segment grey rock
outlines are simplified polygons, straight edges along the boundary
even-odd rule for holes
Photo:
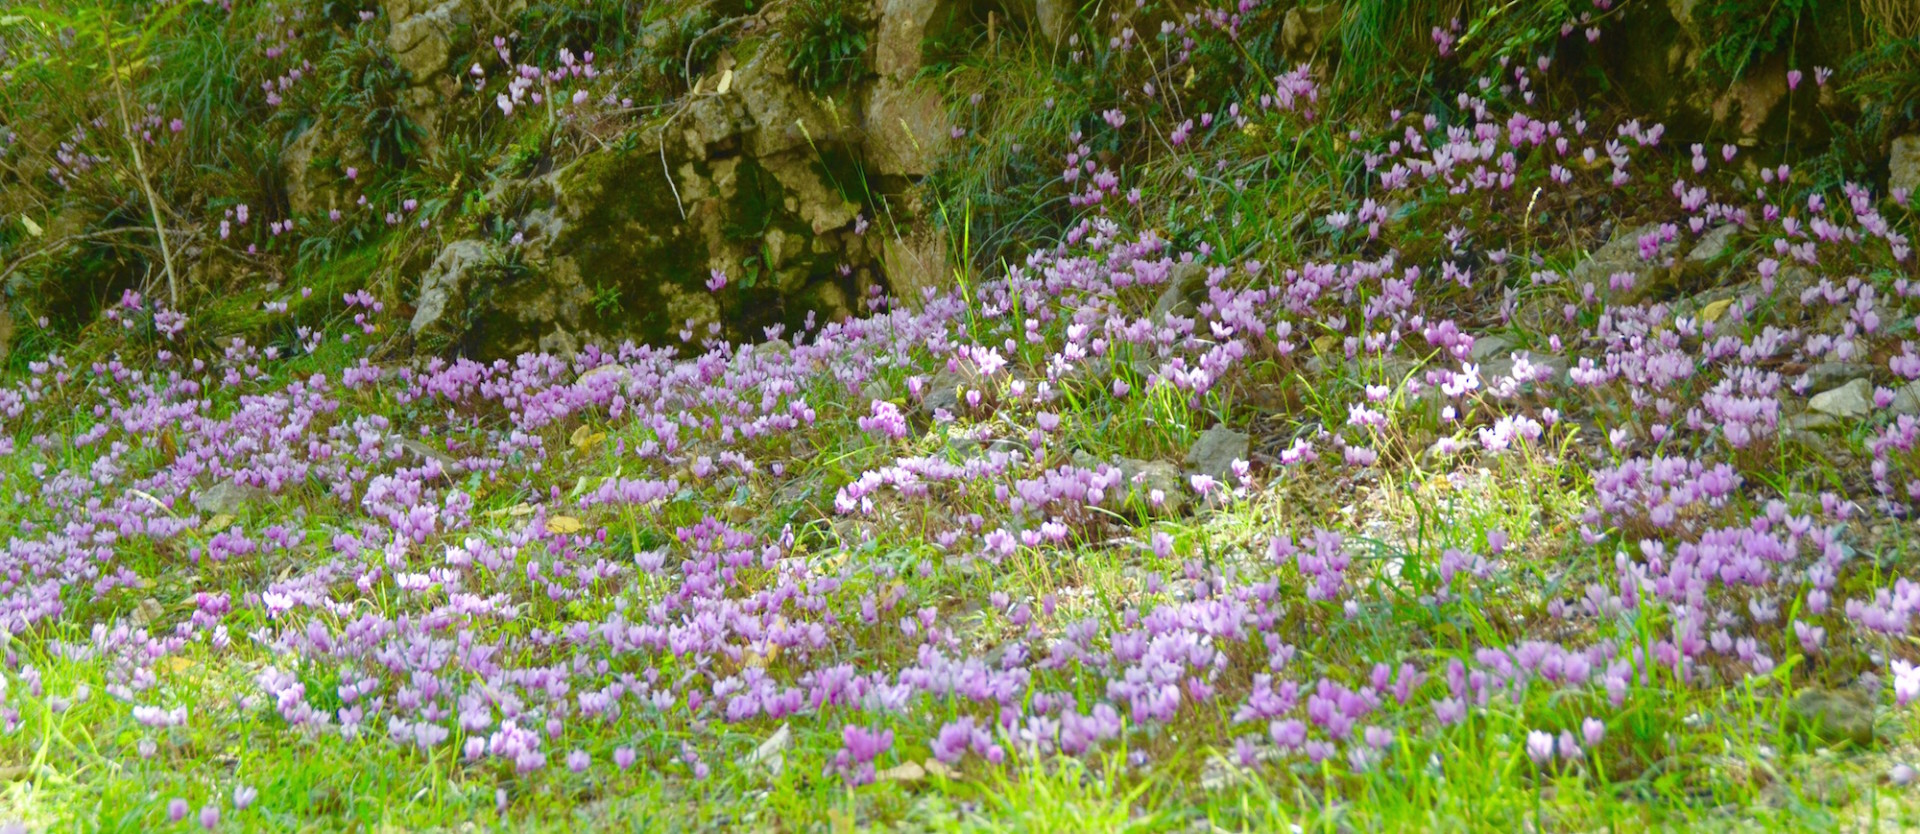
[[[1082,450],[1075,450],[1071,458],[1076,466],[1091,470],[1108,464],[1121,473],[1123,493],[1130,505],[1135,503],[1157,514],[1176,517],[1186,508],[1188,497],[1185,482],[1179,469],[1171,463],[1116,457],[1109,463],[1104,463]],[[1156,490],[1161,493],[1161,502],[1158,507],[1152,506],[1150,495]]]
[[[929,84],[883,77],[869,90],[864,111],[867,157],[872,170],[882,175],[920,177],[928,175],[951,140],[952,121],[938,91]]]
[[[1809,400],[1809,410],[1840,419],[1855,420],[1865,418],[1872,410],[1870,384],[1864,379],[1855,379],[1846,384],[1814,396]]]
[[[1896,390],[1894,399],[1890,407],[1895,415],[1920,416],[1920,382],[1912,382]]]
[[[758,768],[764,768],[770,776],[778,776],[784,765],[784,754],[792,745],[792,734],[788,723],[782,723],[778,729],[759,744],[756,749],[741,758],[739,762],[742,770],[750,772]]]
[[[396,62],[418,84],[426,82],[446,68],[452,46],[451,38],[457,29],[471,21],[465,0],[449,0],[436,4],[411,0],[389,0],[386,4],[390,26],[386,43]]]
[[[1660,225],[1651,223],[1629,230],[1617,230],[1611,239],[1574,268],[1570,274],[1572,285],[1577,289],[1591,282],[1598,293],[1622,301],[1637,299],[1645,295],[1652,286],[1666,279],[1670,262],[1678,250],[1677,243],[1665,243],[1660,246],[1651,260],[1643,259],[1640,254],[1640,238],[1658,231]],[[1628,273],[1634,276],[1632,288],[1625,291],[1611,290],[1611,277],[1618,273]]]
[[[929,381],[923,391],[920,408],[925,415],[932,416],[943,410],[951,414],[957,414],[959,409],[960,391],[967,380],[967,376],[948,370],[942,370]]]
[[[1872,372],[1872,367],[1863,363],[1841,362],[1822,362],[1811,366],[1806,373],[1810,384],[1809,393],[1816,394],[1831,390],[1853,380],[1868,377]]]
[[[1912,134],[1896,138],[1892,141],[1889,162],[1890,175],[1889,188],[1905,188],[1913,199],[1920,199],[1920,134]]]
[[[444,474],[452,469],[456,462],[454,458],[443,450],[418,439],[408,438],[401,441],[402,447],[420,458],[423,462],[430,460],[440,464]]]
[[[1863,693],[1853,690],[1808,689],[1802,691],[1792,702],[1787,718],[1789,731],[1831,744],[1850,744],[1861,747],[1871,747],[1875,738],[1875,720],[1873,704]]]
[[[1059,45],[1069,37],[1072,23],[1073,0],[1035,0],[1035,15],[1037,27],[1049,42]]]
[[[210,515],[239,515],[249,504],[266,499],[269,495],[264,489],[240,484],[232,479],[224,479],[205,489],[195,491],[190,498],[190,502],[195,509]]]
[[[1843,425],[1840,421],[1829,415],[1815,412],[1804,412],[1787,418],[1784,422],[1785,428],[1792,432],[1808,433],[1834,431],[1840,429]]]
[[[1689,262],[1704,264],[1714,261],[1724,255],[1730,247],[1732,240],[1739,230],[1738,226],[1729,223],[1718,226],[1705,233],[1689,251],[1686,257]]]
[[[922,44],[925,40],[929,24],[933,23],[935,15],[943,3],[939,0],[879,0],[876,4],[877,12],[875,52],[875,70],[883,77],[906,78],[917,72],[923,64]]]
[[[357,135],[335,131],[327,122],[320,122],[308,126],[283,152],[281,162],[286,175],[286,190],[289,206],[296,215],[320,215],[333,208],[342,207],[351,202],[334,167],[316,165],[320,160],[332,159],[337,168],[353,167],[370,168],[371,164],[366,158],[363,141]]]
[[[463,303],[470,277],[474,271],[495,259],[498,253],[490,243],[478,239],[455,240],[444,248],[420,280],[420,290],[415,302],[415,312],[408,329],[416,337],[430,329],[448,322],[449,313],[458,310]]]
[[[1188,498],[1184,480],[1178,468],[1165,461],[1144,461],[1126,458],[1120,458],[1115,465],[1122,473],[1123,481],[1130,495],[1151,508],[1151,495],[1156,490],[1161,493],[1161,503],[1157,511],[1170,515],[1179,515],[1186,507]]]
[[[1211,476],[1223,484],[1233,484],[1232,463],[1236,460],[1250,460],[1251,435],[1222,426],[1216,426],[1202,432],[1186,456],[1184,463],[1189,471]]]
[[[1173,266],[1166,284],[1152,311],[1152,318],[1157,321],[1164,321],[1170,317],[1195,318],[1198,314],[1199,304],[1206,299],[1208,271],[1205,266],[1196,262],[1183,261]]]
[[[1281,41],[1282,49],[1290,61],[1305,61],[1331,44],[1331,36],[1336,30],[1345,8],[1340,3],[1323,3],[1311,6],[1300,5],[1288,10],[1282,24]]]
[[[1470,359],[1476,363],[1484,363],[1494,359],[1509,359],[1513,349],[1512,342],[1503,336],[1493,335],[1476,337],[1469,351]]]
[[[871,173],[912,182],[930,173],[950,139],[945,105],[934,87],[914,80],[925,38],[977,9],[958,0],[880,0],[881,79],[850,96],[813,96],[795,84],[783,50],[755,41],[722,55],[682,113],[623,142],[593,150],[541,176],[496,181],[486,198],[522,238],[511,247],[472,238],[447,245],[421,275],[411,330],[424,350],[460,348],[482,361],[538,349],[566,353],[588,343],[680,346],[682,329],[692,329],[696,346],[716,324],[721,338],[739,343],[757,339],[774,323],[809,311],[830,322],[859,312],[870,288],[881,283],[908,308],[952,286],[951,261],[944,237],[931,231],[931,209],[908,191],[883,222],[859,223],[863,206],[849,199],[821,159],[850,160]],[[446,40],[453,56],[464,55],[466,33],[521,0],[382,0],[396,28],[389,46],[406,57],[408,72],[441,73],[414,90],[437,94],[436,84],[460,80],[429,53]],[[434,22],[463,10],[473,25],[449,30]],[[731,281],[718,293],[704,286],[713,269],[726,270]],[[727,92],[718,92],[719,79],[732,72]],[[648,29],[641,38],[657,42],[663,33]]]
[[[919,230],[902,235],[885,235],[882,244],[882,260],[894,298],[910,309],[919,309],[925,302],[930,292],[937,296],[949,290],[954,285],[954,277],[949,264],[946,236],[932,230]]]

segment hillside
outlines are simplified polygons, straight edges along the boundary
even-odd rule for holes
[[[1481,4],[977,0],[427,0],[162,3],[66,0],[0,6],[0,520],[0,824],[7,830],[474,830],[1065,831],[1905,829],[1918,825],[1919,698],[1920,310],[1920,10],[1877,0],[1536,0]]]

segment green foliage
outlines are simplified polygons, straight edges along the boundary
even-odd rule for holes
[[[1886,40],[1850,58],[1843,70],[1850,79],[1843,91],[1861,103],[1864,119],[1880,121],[1889,133],[1920,126],[1920,36]]]
[[[857,0],[795,0],[784,21],[785,46],[789,55],[789,67],[795,79],[805,88],[818,92],[842,88],[865,74],[871,22],[866,18],[865,5]]]
[[[315,122],[333,125],[356,125],[369,159],[388,168],[400,168],[418,151],[426,132],[406,114],[399,97],[407,87],[406,73],[392,59],[373,26],[362,26],[339,38],[338,43],[325,51],[318,70],[328,84],[316,110]]]
[[[1814,13],[1820,11],[1820,0],[1711,0],[1694,11],[1695,19],[1705,22],[1710,36],[1699,68],[1712,78],[1739,79],[1759,59],[1774,53],[1791,42],[1796,31]]]
[[[684,90],[703,68],[707,67],[731,41],[729,39],[736,28],[720,28],[720,22],[709,7],[702,5],[666,14],[648,24],[642,39],[643,53],[637,58],[647,88],[665,94],[677,93]]]
[[[577,55],[589,51],[610,55],[622,54],[633,47],[633,35],[660,4],[641,3],[636,0],[538,0],[529,4],[516,21],[528,50],[520,58],[539,65],[554,65],[561,49],[568,49]]]

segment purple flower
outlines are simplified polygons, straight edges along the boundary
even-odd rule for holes
[[[168,817],[170,822],[178,823],[185,819],[191,809],[187,800],[183,798],[173,798],[168,804]]]
[[[1545,765],[1553,758],[1555,750],[1555,737],[1546,731],[1534,730],[1528,733],[1526,744],[1526,749],[1530,758],[1538,765]]]
[[[1594,717],[1586,717],[1582,723],[1582,733],[1587,747],[1593,747],[1599,745],[1604,738],[1606,733],[1605,723]]]
[[[1891,661],[1891,667],[1894,677],[1894,688],[1897,707],[1905,707],[1920,695],[1920,667],[1898,659]]]

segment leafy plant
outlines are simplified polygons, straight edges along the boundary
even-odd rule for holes
[[[395,64],[385,46],[375,41],[371,27],[362,27],[336,48],[327,50],[319,65],[321,74],[329,83],[320,108],[325,118],[347,124],[357,124],[369,158],[377,164],[400,168],[419,148],[426,132],[405,113],[399,97],[408,84],[405,71]]]
[[[784,23],[790,70],[802,86],[814,91],[837,90],[864,74],[871,24],[866,18],[863,4],[849,0],[799,0],[788,12]]]
[[[139,142],[135,137],[135,125],[129,108],[130,92],[138,74],[149,67],[153,50],[163,31],[182,14],[188,4],[174,4],[153,11],[134,24],[124,24],[110,6],[85,6],[70,16],[48,9],[21,7],[14,14],[0,19],[0,25],[33,27],[46,40],[73,47],[46,51],[29,60],[66,62],[70,67],[104,82],[111,94],[120,129],[133,163],[132,167],[148,205],[152,225],[166,275],[170,300],[178,306],[179,292],[172,251],[160,204]]]
[[[1818,0],[1714,0],[1710,4],[1694,11],[1696,19],[1706,21],[1711,39],[1702,57],[1701,68],[1725,78],[1739,78],[1759,58],[1772,54],[1786,41],[1790,41],[1792,34],[1808,14],[1818,10]]]

